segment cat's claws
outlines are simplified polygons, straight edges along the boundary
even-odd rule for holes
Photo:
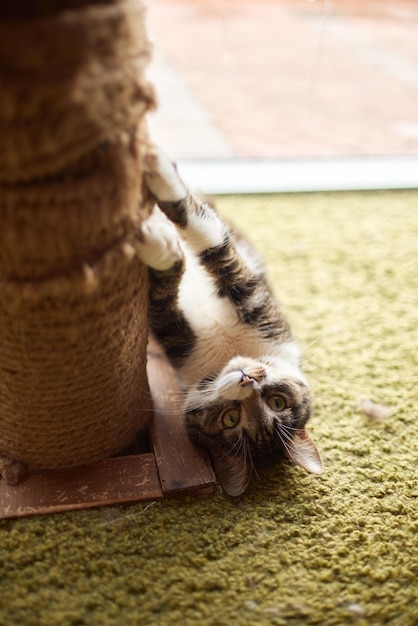
[[[167,155],[161,149],[152,144],[144,158],[144,177],[148,188],[159,202],[177,202],[186,197],[187,191],[177,172],[176,168]]]

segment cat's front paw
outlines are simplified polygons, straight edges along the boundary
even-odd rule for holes
[[[150,216],[144,221],[134,243],[134,247],[144,264],[154,269],[163,271],[171,268],[175,263],[183,258],[183,252],[180,243],[179,236],[175,227],[171,221],[164,214],[159,208],[155,207]]]
[[[148,150],[144,158],[144,176],[147,187],[159,202],[178,202],[187,196],[187,190],[184,184],[181,180],[174,165],[166,154],[157,145],[151,145]]]

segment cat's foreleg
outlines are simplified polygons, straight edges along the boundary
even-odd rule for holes
[[[228,230],[216,213],[209,205],[191,194],[181,179],[175,166],[164,152],[156,146],[152,146],[145,158],[146,171],[145,178],[148,187],[155,197],[161,210],[167,215],[169,219],[181,229],[184,238],[195,254],[199,254],[207,249],[219,247],[223,245],[228,236]]]
[[[151,144],[144,159],[145,171],[145,177],[148,188],[153,194],[159,203],[174,203],[182,201],[188,194],[188,189],[181,179],[174,164],[162,149],[154,144]]]
[[[169,269],[176,263],[183,259],[183,253],[177,231],[174,225],[164,214],[159,208],[155,206],[149,217],[145,220],[141,226],[141,230],[137,233],[133,245],[138,255],[145,265],[154,270],[164,271]]]
[[[179,306],[178,299],[178,291],[185,268],[184,255],[176,227],[156,206],[149,218],[143,223],[134,243],[138,255],[149,268],[149,279],[150,283],[149,298],[149,324],[151,330],[174,366],[180,365],[194,345],[195,336]]]

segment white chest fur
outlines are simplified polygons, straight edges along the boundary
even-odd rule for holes
[[[268,355],[280,356],[281,349],[271,341],[263,340],[255,328],[243,323],[238,317],[234,308],[227,297],[220,298],[217,294],[214,281],[206,272],[194,255],[190,254],[185,245],[186,259],[186,269],[179,291],[179,303],[187,318],[196,336],[197,340],[194,350],[179,371],[183,384],[190,385],[205,376],[218,373],[232,357],[239,355],[255,358]]]

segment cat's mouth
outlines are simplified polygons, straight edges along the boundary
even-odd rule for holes
[[[233,358],[220,374],[218,380],[221,388],[219,390],[223,398],[227,400],[242,400],[248,398],[255,388],[259,388],[259,384],[266,378],[266,369],[259,362],[247,357],[240,357]]]
[[[242,401],[250,397],[258,384],[255,380],[240,370],[237,370],[223,375],[218,384],[219,386],[219,394],[224,400],[231,401]]]
[[[262,367],[259,366],[255,367],[251,367],[246,370],[241,369],[240,371],[242,376],[240,383],[240,386],[254,385],[254,383],[260,383],[266,376],[266,370]]]
[[[264,368],[257,366],[244,369],[235,370],[222,374],[218,382],[220,395],[224,400],[241,401],[248,399],[254,392],[260,390],[260,384],[266,376]]]
[[[242,375],[240,383],[239,382],[240,387],[244,387],[250,385],[252,385],[255,381],[255,379],[248,375],[244,372],[242,370]]]

